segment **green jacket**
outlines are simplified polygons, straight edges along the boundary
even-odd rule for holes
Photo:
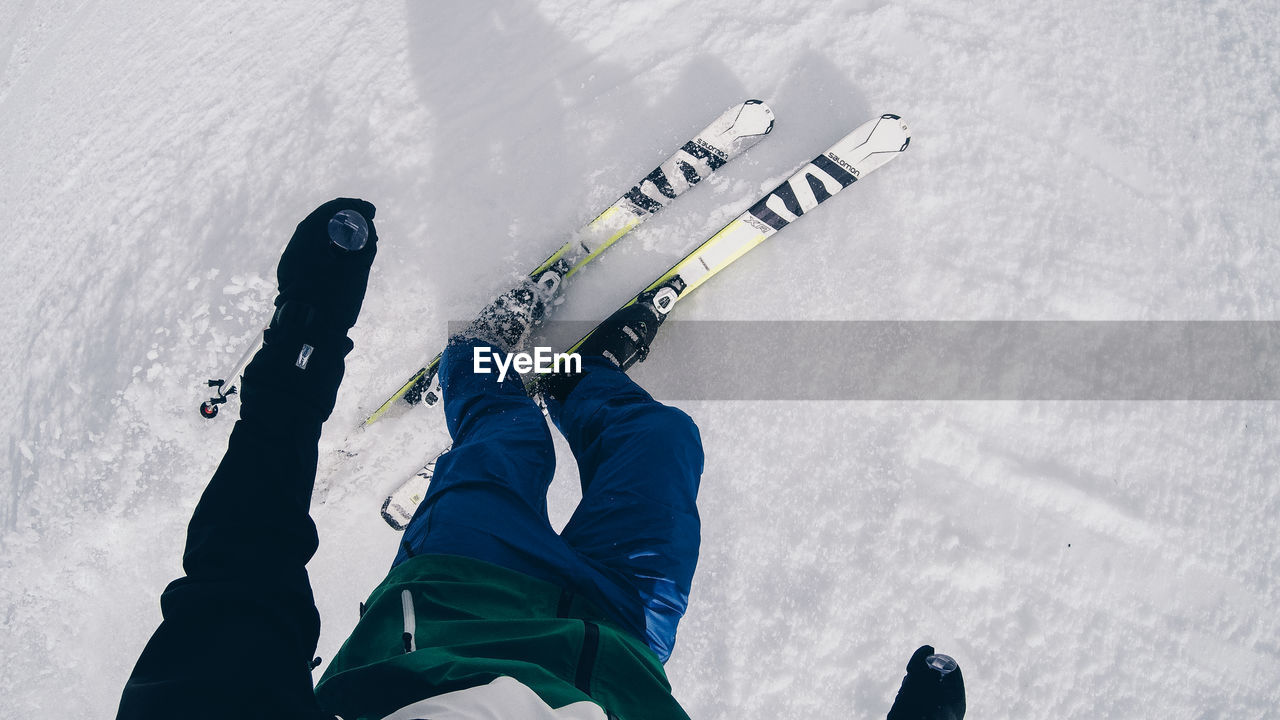
[[[370,595],[360,621],[315,688],[321,706],[347,720],[380,718],[422,699],[488,684],[498,677],[511,677],[533,690],[551,709],[586,700],[601,706],[612,718],[646,720],[689,717],[671,695],[670,685],[656,655],[638,639],[623,631],[584,599],[567,594],[555,585],[485,562],[459,556],[422,555],[400,563]]]

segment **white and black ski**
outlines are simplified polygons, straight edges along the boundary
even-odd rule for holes
[[[713,276],[755,247],[831,197],[896,157],[908,147],[911,135],[908,126],[898,115],[885,114],[860,126],[810,162],[662,274],[622,307],[632,305],[645,293],[664,288],[663,312],[668,314],[676,302],[686,297]],[[404,530],[424,495],[434,472],[436,461],[447,449],[432,456],[431,460],[386,498],[382,506],[382,516],[392,528]],[[589,333],[569,349],[574,351],[590,337]]]
[[[563,282],[640,224],[718,169],[762,139],[773,127],[774,117],[769,107],[759,100],[748,100],[727,110],[575,234],[541,264],[529,273],[529,278],[549,289],[553,298]],[[361,423],[361,427],[367,427],[397,409],[406,409],[424,401],[430,406],[440,397],[436,374],[440,359],[438,353],[405,382]]]

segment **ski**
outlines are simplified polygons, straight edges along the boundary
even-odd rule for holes
[[[661,275],[622,307],[634,304],[642,294],[663,288],[657,308],[664,316],[681,300],[740,257],[837,193],[895,158],[908,147],[910,140],[909,126],[897,115],[885,114],[860,126],[796,172],[787,180],[759,200]],[[411,519],[433,476],[436,462],[447,449],[437,454],[384,500],[381,513],[385,521],[395,530],[403,530]],[[572,353],[590,337],[589,333],[568,349]]]
[[[886,114],[862,125],[798,171],[785,182],[766,195],[656,279],[622,307],[632,305],[645,293],[666,287],[672,290],[658,296],[663,299],[656,309],[665,315],[680,301],[733,262],[804,214],[867,174],[882,166],[907,148],[910,138],[909,127],[899,116]],[[589,333],[569,348],[568,352],[575,352],[592,333]]]
[[[553,296],[559,292],[562,283],[636,227],[735,157],[751,147],[772,130],[774,119],[771,109],[760,100],[748,100],[727,110],[585,226],[529,273],[529,278],[547,287]],[[415,373],[361,423],[360,428],[365,428],[398,409],[402,411],[422,402],[432,405],[440,398],[436,375],[440,359],[438,354]]]

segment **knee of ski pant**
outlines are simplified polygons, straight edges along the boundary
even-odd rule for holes
[[[537,546],[541,535],[555,535],[545,515],[545,508],[510,484],[500,481],[490,482],[481,478],[467,480],[430,490],[420,508],[421,519],[417,514],[406,532],[402,547],[408,546],[415,555],[425,551],[470,556],[492,560],[471,553],[480,551],[479,545],[492,546],[496,543],[518,549]],[[468,544],[477,544],[476,548],[468,549]]]
[[[702,445],[699,428],[693,419],[684,411],[676,407],[655,402],[645,412],[652,415],[651,421],[661,434],[671,440],[690,445],[696,448],[700,457]]]
[[[436,489],[459,483],[495,483],[535,493],[549,485],[555,469],[555,454],[549,430],[540,412],[530,418],[527,410],[522,408],[512,411],[496,412],[465,426],[455,438],[455,446],[437,460],[432,486]]]
[[[654,402],[629,408],[620,421],[622,431],[620,441],[635,445],[656,461],[673,460],[677,462],[694,477],[695,485],[703,470],[704,455],[700,432],[696,424],[688,414],[678,408]]]
[[[701,473],[703,462],[703,449],[699,428],[693,419],[681,409],[671,406],[656,403],[649,412],[653,414],[652,422],[655,430],[663,442],[680,448],[694,456],[699,474]]]

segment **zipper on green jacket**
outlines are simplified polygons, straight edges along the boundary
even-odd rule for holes
[[[584,637],[575,677],[575,686],[586,695],[591,695],[590,687],[592,675],[599,647],[600,633],[599,628],[595,623],[584,620]]]

